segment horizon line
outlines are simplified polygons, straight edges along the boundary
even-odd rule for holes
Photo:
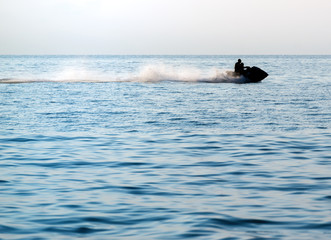
[[[56,54],[49,53],[41,54],[40,53],[34,54],[1,54],[0,52],[0,56],[331,56],[331,54],[62,54],[64,53]]]

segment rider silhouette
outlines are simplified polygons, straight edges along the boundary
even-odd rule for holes
[[[237,63],[235,65],[234,69],[235,73],[242,74],[244,71],[244,63],[240,60],[242,59],[238,59]]]

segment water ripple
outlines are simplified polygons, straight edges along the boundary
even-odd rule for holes
[[[154,84],[138,82],[111,82],[103,83],[81,82],[36,82],[29,84],[0,84],[1,99],[0,160],[0,239],[72,239],[76,238],[97,239],[242,239],[331,239],[330,211],[331,167],[330,99],[328,71],[330,56],[246,56],[261,66],[270,67],[270,78],[260,84],[248,84],[244,85],[173,82],[162,81]],[[74,65],[78,62],[106,72],[127,72],[129,67],[133,72],[148,61],[163,61],[196,66],[200,69],[208,69],[216,64],[232,66],[233,56],[93,56],[78,57],[70,56],[21,56],[1,57],[3,67],[19,64],[29,71],[40,71],[34,65],[41,65],[45,67],[65,67],[68,62]],[[298,63],[306,62],[311,73],[318,74],[318,78],[295,72]],[[279,71],[285,66],[290,66],[285,73]],[[13,74],[12,70],[7,70],[7,74]]]

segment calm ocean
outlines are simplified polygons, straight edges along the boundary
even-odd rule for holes
[[[0,239],[161,239],[232,239],[331,239],[331,56],[240,56],[245,64],[259,67],[269,73],[269,77],[259,83],[241,84],[235,79],[226,78],[225,71],[232,69],[239,56],[4,56],[0,56]]]

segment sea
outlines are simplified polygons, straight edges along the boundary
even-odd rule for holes
[[[123,239],[127,240],[168,239],[238,240],[291,239],[331,239],[331,56],[255,55],[244,56],[142,55],[122,56],[6,55],[0,57],[0,239]],[[246,83],[239,77],[229,77],[226,71],[231,71],[239,57],[247,66],[258,66],[270,75],[260,83]]]

